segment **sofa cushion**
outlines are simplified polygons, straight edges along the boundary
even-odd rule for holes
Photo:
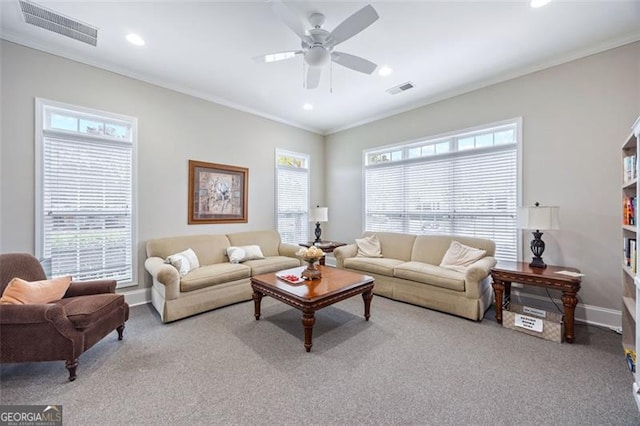
[[[366,236],[376,235],[380,243],[381,249],[381,253],[384,258],[388,258],[397,259],[403,261],[410,261],[413,247],[416,237],[415,235],[390,232],[372,232],[368,231],[363,234]]]
[[[251,268],[242,264],[233,264],[224,262],[212,265],[206,265],[192,271],[180,280],[180,291],[185,292],[196,290],[202,288],[250,277],[251,273]]]
[[[107,294],[101,294],[85,295],[60,299],[54,303],[63,305],[68,319],[70,320],[77,329],[84,329],[97,322],[102,318],[106,317],[109,312],[113,311],[116,307],[125,303],[123,294],[105,293]]]
[[[252,231],[232,233],[227,235],[229,241],[232,246],[237,246],[258,245],[265,256],[278,256],[279,252],[278,250],[281,240],[278,231],[266,230],[264,231]]]
[[[467,267],[481,258],[486,256],[486,252],[487,251],[464,245],[459,242],[454,240],[445,254],[439,266],[449,269],[457,270],[464,273]]]
[[[233,264],[241,263],[248,260],[263,259],[265,258],[259,246],[255,245],[248,245],[239,247],[234,246],[228,247],[226,252],[230,263],[235,263]]]
[[[271,256],[263,259],[249,260],[242,264],[251,267],[251,275],[253,276],[265,273],[274,272],[285,269],[299,267],[300,263],[297,259],[284,256]]]
[[[495,253],[495,243],[491,240],[474,237],[442,235],[417,235],[410,258],[406,260],[426,263],[434,265],[439,265],[450,246],[452,241],[455,240],[467,246],[485,250],[487,256],[493,256]]]
[[[358,249],[357,254],[358,257],[382,257],[380,243],[376,235],[375,234],[370,236],[359,239],[355,239],[356,244]]]
[[[377,258],[356,257],[344,259],[343,267],[348,268],[393,277],[394,271],[394,267],[404,262],[400,260],[387,258]]]
[[[420,262],[406,262],[396,266],[394,270],[396,277],[452,290],[461,291],[465,291],[465,275],[460,272]]]
[[[177,269],[181,277],[185,276],[190,271],[199,267],[199,262],[197,257],[194,251],[190,248],[179,253],[173,254],[167,257],[167,258],[164,262],[170,264]]]
[[[189,235],[185,236],[170,237],[149,240],[146,245],[147,257],[158,257],[165,259],[170,255],[183,251],[190,248],[195,252],[200,265],[208,265],[226,262],[226,248],[231,245],[228,239],[225,235]]]

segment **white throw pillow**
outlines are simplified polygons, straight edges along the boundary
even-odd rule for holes
[[[356,239],[357,251],[357,257],[382,257],[380,242],[375,234],[361,239]]]
[[[454,240],[451,243],[440,264],[441,267],[460,271],[464,272],[469,265],[486,256],[486,251],[484,250],[471,247],[464,245],[459,242]]]
[[[180,277],[184,276],[192,270],[200,267],[198,259],[194,251],[190,248],[185,251],[168,256],[165,262],[173,266],[179,271]]]
[[[249,260],[264,259],[264,256],[259,246],[255,245],[250,245],[246,246],[242,246],[238,247],[232,246],[227,248],[227,255],[229,258],[230,263],[240,263]]]

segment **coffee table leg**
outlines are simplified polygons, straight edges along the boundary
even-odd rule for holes
[[[368,290],[362,293],[362,297],[364,302],[364,315],[366,320],[368,321],[370,317],[370,307],[371,301],[373,297],[373,293],[372,290]]]
[[[304,329],[304,345],[306,352],[310,352],[312,345],[312,330],[315,323],[315,317],[314,312],[303,312],[302,322]]]
[[[253,292],[252,296],[254,303],[254,313],[256,320],[259,320],[261,315],[261,302],[263,295],[263,294],[258,291],[254,289]]]

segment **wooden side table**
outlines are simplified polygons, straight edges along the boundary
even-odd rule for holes
[[[308,248],[312,246],[315,246],[321,249],[325,253],[332,253],[335,248],[346,245],[346,243],[338,242],[326,241],[322,241],[318,243],[311,241],[313,242],[299,243],[300,246]],[[325,265],[325,257],[323,256],[319,262],[321,265]]]
[[[579,269],[548,265],[546,269],[531,268],[528,262],[509,262],[501,261],[491,269],[492,283],[495,295],[496,322],[502,323],[502,316],[503,302],[510,300],[511,282],[516,282],[546,288],[561,290],[562,294],[561,298],[564,308],[565,340],[571,344],[574,340],[574,320],[575,308],[578,302],[577,295],[581,285],[581,278],[556,273],[560,271],[567,271],[579,273]]]

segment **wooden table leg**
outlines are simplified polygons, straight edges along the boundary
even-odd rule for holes
[[[364,301],[364,315],[366,320],[368,321],[370,317],[370,307],[371,301],[373,297],[373,293],[372,290],[368,290],[362,293],[362,297]]]
[[[565,340],[569,343],[573,343],[574,339],[574,324],[575,308],[578,302],[577,297],[576,291],[572,290],[564,290],[561,298],[564,307],[565,335]]]
[[[302,322],[304,329],[304,345],[306,352],[310,352],[312,345],[312,330],[315,323],[315,317],[314,312],[303,312]]]
[[[326,255],[324,256],[322,256],[319,260],[319,264],[324,266],[325,264],[325,259]]]
[[[500,280],[494,278],[492,284],[494,290],[495,298],[495,317],[497,322],[501,324],[502,322],[502,311],[503,301],[504,283]]]
[[[261,315],[261,302],[263,295],[262,293],[254,289],[253,292],[252,296],[254,303],[254,313],[256,320],[259,320]]]

